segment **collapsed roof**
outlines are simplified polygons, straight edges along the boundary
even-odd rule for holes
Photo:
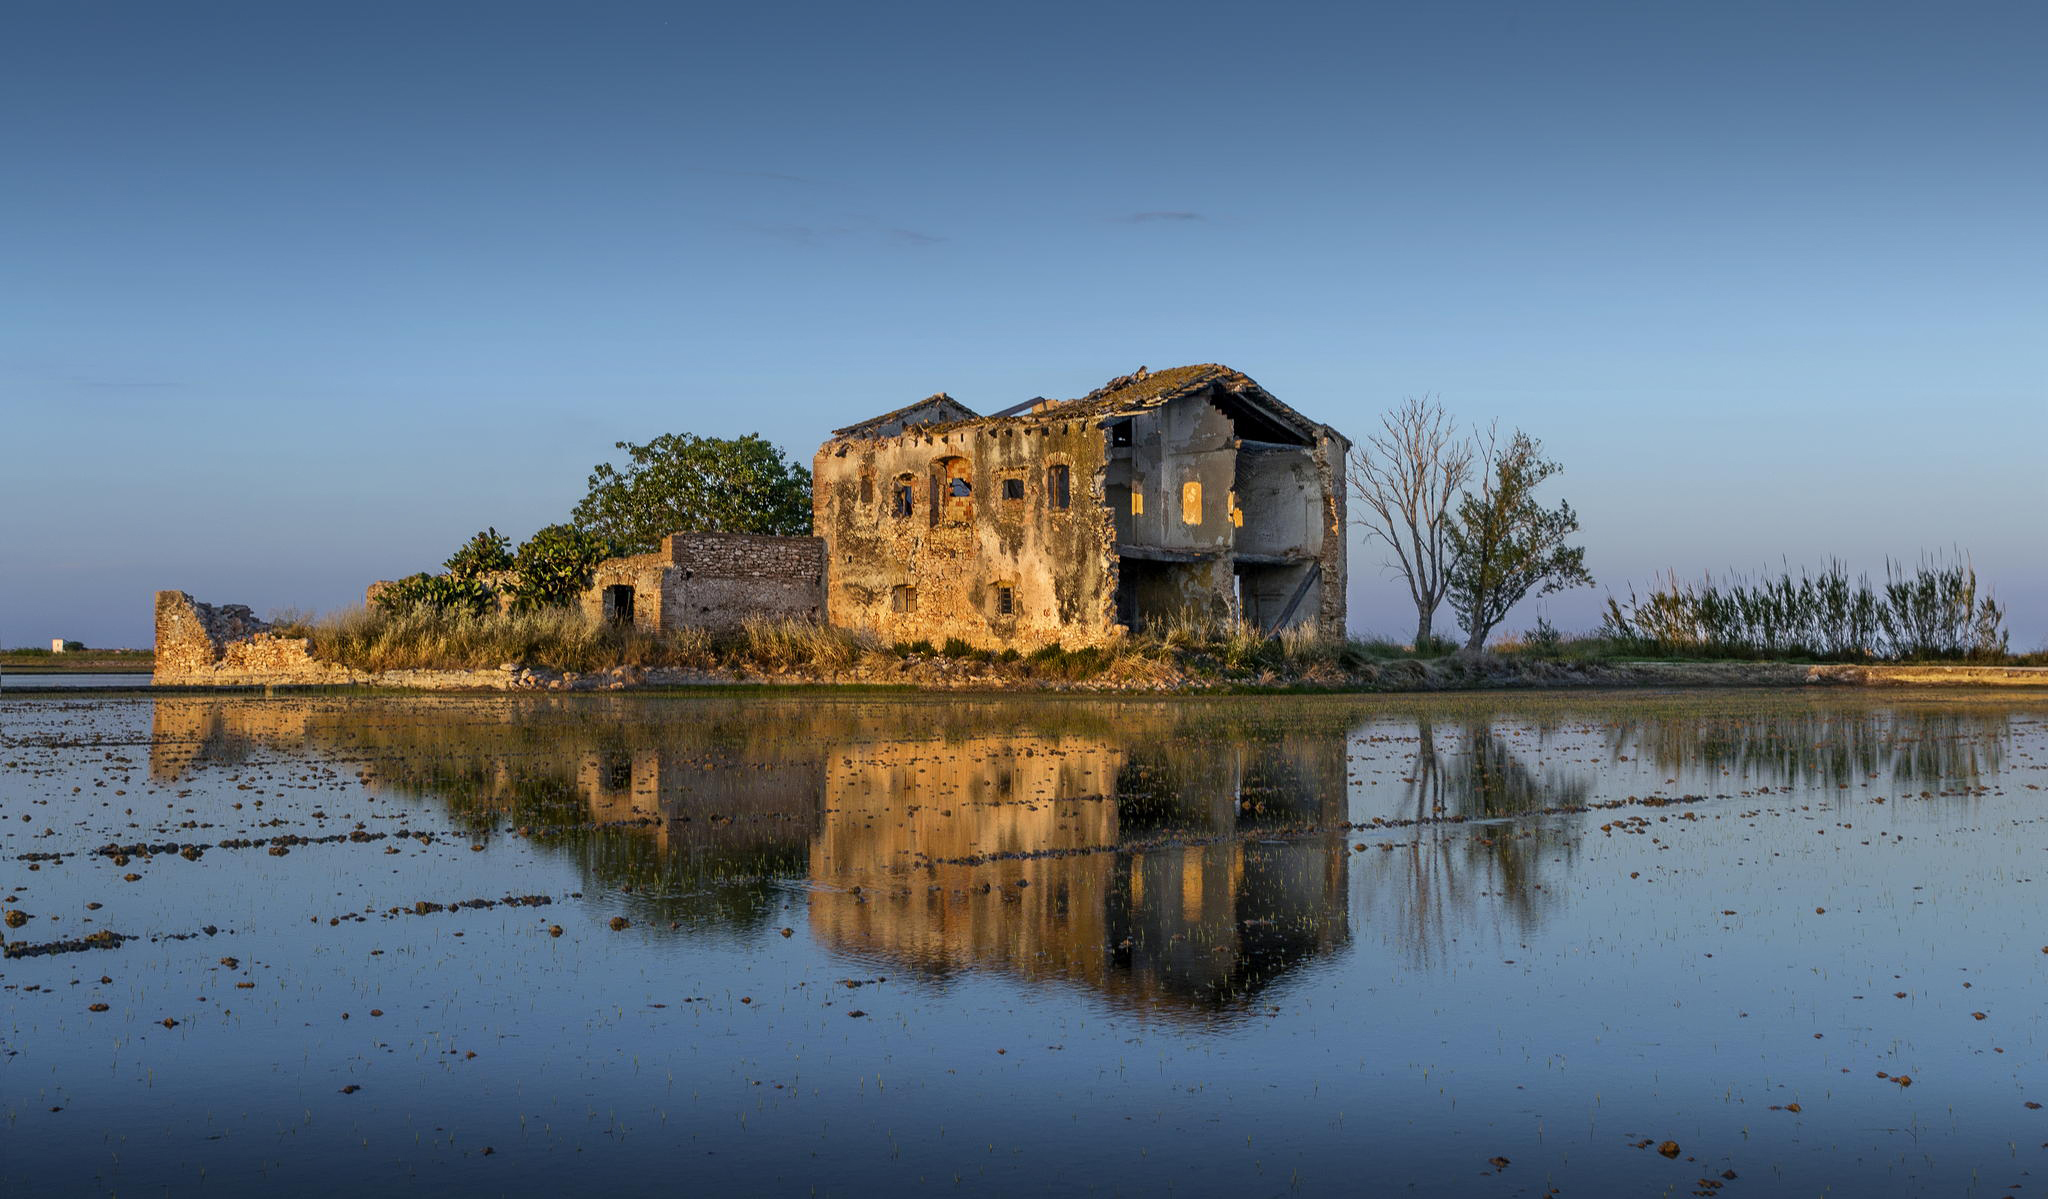
[[[988,425],[1082,419],[1107,424],[1187,398],[1203,397],[1230,417],[1243,439],[1287,444],[1311,444],[1319,434],[1342,437],[1282,403],[1245,374],[1219,364],[1195,364],[1153,372],[1144,368],[1117,378],[1075,400],[1034,399],[987,417],[979,417],[944,393],[834,432],[834,438],[867,439],[894,436],[915,425],[935,431],[962,424]]]

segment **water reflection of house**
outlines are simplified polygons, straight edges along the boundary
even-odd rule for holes
[[[1346,937],[1345,852],[1336,833],[1259,837],[1259,832],[1342,820],[1342,736],[1326,737],[1321,745],[1192,740],[1165,723],[1148,736],[1002,736],[896,741],[827,762],[824,821],[811,853],[811,928],[822,943],[888,957],[933,974],[981,968],[1085,984],[1123,1003],[1172,1010],[1207,1010],[1253,994],[1298,961],[1341,944]]]

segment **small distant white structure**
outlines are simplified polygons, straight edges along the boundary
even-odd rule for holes
[[[51,644],[51,653],[56,654],[66,652],[66,643],[65,639],[59,638],[53,638]]]

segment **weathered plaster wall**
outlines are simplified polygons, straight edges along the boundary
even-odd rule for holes
[[[1321,480],[1321,543],[1316,555],[1322,571],[1317,593],[1310,596],[1321,635],[1338,640],[1347,635],[1348,549],[1346,502],[1348,498],[1347,456],[1351,443],[1326,425],[1317,440],[1314,457]]]
[[[888,641],[961,639],[976,646],[1026,649],[1057,642],[1072,647],[1099,643],[1114,634],[1114,529],[1104,498],[1106,434],[1087,420],[1010,420],[982,426],[949,426],[933,433],[913,429],[893,438],[827,441],[814,460],[814,526],[829,542],[828,611],[834,625],[872,628]],[[1048,466],[1067,466],[1069,505],[1060,510],[1048,503]],[[963,461],[971,496],[953,497],[943,463]],[[910,512],[895,513],[898,482],[910,488]],[[998,587],[1010,588],[1011,612],[1001,613]],[[1016,480],[1022,498],[1004,498],[1004,481]],[[914,589],[914,610],[901,610],[908,597],[897,588]]]

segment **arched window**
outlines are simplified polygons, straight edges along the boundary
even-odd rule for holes
[[[973,511],[971,467],[967,459],[955,455],[935,460],[932,467],[932,488],[933,492],[932,515],[934,524],[965,524],[971,522]]]

